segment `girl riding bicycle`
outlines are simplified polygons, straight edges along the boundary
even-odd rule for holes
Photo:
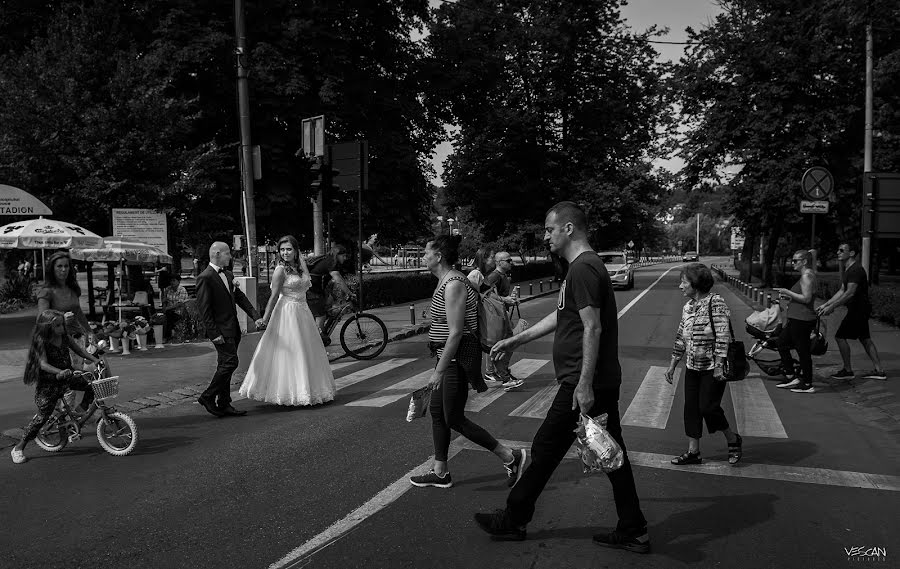
[[[12,448],[11,456],[14,463],[19,464],[27,460],[24,454],[24,449],[27,443],[35,438],[40,430],[50,418],[58,402],[63,396],[67,389],[80,390],[85,392],[83,403],[86,407],[90,405],[94,397],[93,391],[87,381],[80,375],[74,375],[73,367],[69,352],[71,350],[88,361],[96,364],[100,360],[73,341],[66,330],[64,313],[56,310],[44,310],[40,315],[34,328],[23,379],[26,386],[36,383],[35,402],[39,411],[25,428],[23,436],[19,443]]]

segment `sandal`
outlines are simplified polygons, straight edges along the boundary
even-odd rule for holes
[[[735,465],[741,460],[742,456],[742,444],[743,440],[740,434],[736,434],[737,439],[735,443],[728,443],[728,461],[731,465]]]
[[[699,452],[696,453],[686,452],[681,455],[676,457],[671,460],[671,463],[675,465],[687,465],[702,464],[702,459]]]

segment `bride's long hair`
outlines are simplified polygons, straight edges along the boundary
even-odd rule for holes
[[[298,241],[293,235],[286,235],[278,240],[276,248],[279,252],[279,263],[287,268],[297,273],[301,273],[300,264],[300,256],[301,254]],[[283,243],[288,243],[294,248],[295,257],[292,263],[286,263],[283,258],[280,257],[280,248]]]

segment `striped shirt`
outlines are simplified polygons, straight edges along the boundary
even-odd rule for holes
[[[684,305],[680,324],[676,336],[672,357],[679,360],[686,355],[686,368],[693,370],[710,370],[714,368],[714,356],[725,358],[731,337],[729,326],[730,311],[722,296],[713,293],[710,297],[699,300],[690,300]],[[715,325],[715,335],[711,325]],[[712,313],[710,318],[710,308]]]
[[[449,326],[446,313],[445,288],[450,281],[456,280],[465,283],[466,277],[458,273],[451,276],[433,292],[430,309],[431,325],[429,331],[429,342],[445,343],[449,337]],[[478,294],[471,286],[466,286],[465,319],[465,333],[476,336],[478,327],[477,320],[477,310]]]

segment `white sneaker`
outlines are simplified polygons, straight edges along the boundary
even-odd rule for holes
[[[14,447],[11,452],[11,456],[12,460],[15,464],[20,464],[26,462],[27,458],[25,456],[23,451],[19,450]]]
[[[793,380],[784,382],[776,385],[777,388],[784,388],[789,389],[794,388],[802,384],[798,378],[794,378]]]

